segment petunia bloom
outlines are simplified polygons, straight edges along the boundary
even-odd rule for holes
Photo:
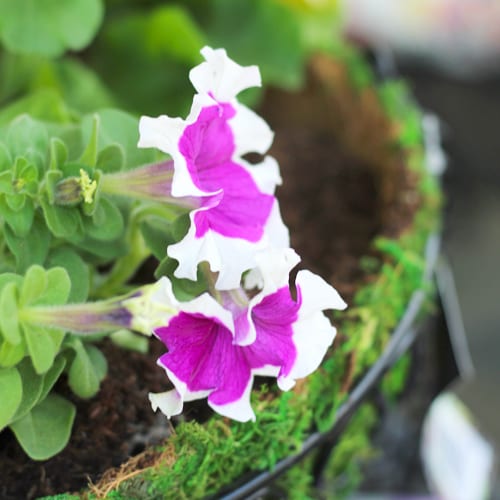
[[[334,338],[336,331],[322,311],[328,309],[344,309],[346,305],[334,288],[327,284],[322,278],[307,271],[299,271],[296,280],[296,301],[292,297],[288,284],[276,287],[271,293],[259,294],[258,299],[250,301],[246,307],[235,301],[232,307],[224,307],[207,294],[183,305],[184,311],[172,319],[167,326],[156,329],[155,333],[169,350],[158,361],[174,385],[174,390],[159,394],[149,394],[153,409],[160,408],[168,417],[182,412],[183,402],[207,397],[209,405],[218,413],[240,421],[256,420],[250,404],[250,393],[255,375],[277,376],[279,388],[288,391],[294,384],[296,379],[307,376],[317,368]],[[239,339],[248,339],[248,329],[255,331],[252,343],[241,345]]]
[[[180,262],[174,276],[196,280],[197,265],[203,261],[208,261],[213,272],[219,272],[215,288],[228,291],[239,286],[242,273],[256,265],[255,253],[270,246],[289,247],[288,231],[282,222],[277,202],[273,195],[276,185],[282,182],[276,160],[268,156],[259,165],[249,165],[241,156],[251,151],[264,154],[271,144],[273,135],[267,124],[252,111],[237,102],[235,96],[242,89],[261,84],[257,67],[244,68],[231,61],[222,49],[213,50],[206,47],[201,51],[207,60],[191,71],[190,78],[199,93],[195,95],[190,113],[186,120],[161,116],[157,118],[141,117],[139,147],[156,147],[172,156],[174,171],[171,190],[172,197],[200,197],[199,206],[190,212],[191,226],[182,241],[168,247],[167,254]]]

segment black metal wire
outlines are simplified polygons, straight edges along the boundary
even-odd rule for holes
[[[394,331],[384,351],[375,364],[369,369],[337,411],[335,420],[331,428],[323,432],[316,432],[310,435],[303,443],[300,451],[279,461],[272,470],[264,471],[250,477],[223,489],[216,495],[210,498],[219,498],[225,500],[251,499],[279,476],[288,470],[321,445],[333,442],[342,432],[348,423],[350,418],[385,372],[412,344],[418,333],[416,323],[426,297],[425,287],[432,279],[440,249],[440,237],[436,234],[432,234],[427,240],[425,255],[424,286],[413,293],[403,316]]]

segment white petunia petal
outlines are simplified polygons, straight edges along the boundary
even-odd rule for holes
[[[302,289],[302,305],[299,312],[299,317],[303,318],[318,311],[332,309],[343,310],[348,306],[336,290],[322,278],[307,270],[302,270],[297,274],[296,283]]]
[[[292,326],[294,334],[293,339],[297,352],[297,357],[293,367],[286,377],[280,377],[277,384],[284,390],[293,386],[295,380],[307,376],[317,369],[336,335],[336,330],[322,311],[329,309],[343,309],[347,306],[335,289],[320,277],[306,270],[302,270],[297,273],[296,283],[301,293],[302,301],[297,320]]]
[[[262,162],[257,164],[250,164],[242,159],[238,159],[238,163],[243,166],[244,169],[249,172],[261,192],[268,194],[274,194],[277,185],[282,185],[282,179],[280,173],[279,166],[276,160],[270,156],[266,156]]]
[[[241,422],[254,421],[256,420],[254,412],[250,404],[250,395],[253,383],[253,377],[251,377],[241,398],[236,401],[222,405],[215,404],[208,399],[208,405],[218,413],[222,415]]]
[[[235,153],[238,156],[242,156],[247,153],[254,152],[264,154],[269,150],[274,138],[274,134],[265,120],[249,108],[239,103],[232,104],[236,111],[235,116],[229,121],[234,134],[236,150]]]
[[[336,330],[322,312],[317,312],[310,315],[305,319],[297,321],[292,327],[294,332],[293,339],[297,352],[297,357],[293,367],[287,376],[278,378],[278,386],[284,390],[287,390],[294,385],[294,380],[308,376],[318,368],[328,349],[335,337]]]
[[[242,273],[255,267],[256,263],[255,257],[257,253],[268,247],[269,240],[265,235],[260,241],[255,243],[238,238],[231,238],[223,236],[211,230],[207,231],[203,237],[195,238],[196,229],[193,222],[192,223],[185,237],[179,242],[168,247],[167,254],[171,257],[179,261],[179,265],[174,274],[177,278],[185,278],[196,280],[197,267],[200,262],[207,261],[212,272],[219,272],[215,287],[219,290],[230,290],[240,287]],[[190,216],[192,222],[195,212],[191,212]]]
[[[231,60],[224,49],[213,49],[209,47],[205,47],[200,51],[206,61],[190,70],[189,77],[196,90],[201,94],[212,94],[219,102],[227,102],[232,100],[238,93],[247,88],[261,86],[261,81],[259,69],[255,66],[243,67]]]
[[[256,304],[265,296],[273,293],[280,288],[288,284],[289,276],[290,271],[300,262],[300,258],[296,252],[290,248],[278,248],[270,247],[258,253],[255,258],[257,267],[249,272],[245,279],[245,287],[249,289],[256,287],[263,289],[257,296],[252,299],[251,303]]]
[[[200,314],[207,318],[216,318],[234,335],[235,330],[233,317],[230,311],[227,310],[210,295],[205,293],[200,296],[190,301],[180,303],[180,308],[183,312],[195,314]]]
[[[143,148],[156,148],[165,153],[173,155],[177,150],[179,140],[186,126],[185,121],[180,118],[171,118],[165,115],[162,115],[156,118],[145,116],[141,117],[139,123],[139,138],[138,147]]]
[[[160,393],[149,393],[148,396],[154,412],[159,408],[161,412],[169,418],[170,418],[181,413],[183,408],[183,400],[182,398],[176,389]]]

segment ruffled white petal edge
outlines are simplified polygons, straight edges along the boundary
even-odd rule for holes
[[[251,376],[243,394],[238,400],[222,405],[215,404],[208,399],[208,405],[218,413],[224,416],[241,422],[254,421],[256,420],[255,415],[250,403],[250,395],[253,384],[253,376]]]
[[[184,402],[187,402],[205,398],[213,391],[189,391],[185,383],[176,377],[174,373],[161,364],[161,363],[158,359],[158,365],[165,369],[168,377],[174,385],[175,389],[161,393],[149,393],[148,396],[154,412],[159,409],[169,418],[182,412]]]
[[[240,158],[236,160],[252,177],[260,191],[266,194],[273,195],[277,185],[282,185],[282,180],[278,163],[272,156],[266,156],[262,162],[257,164],[251,164]]]
[[[256,152],[261,154],[265,154],[271,146],[274,138],[274,134],[265,120],[249,108],[233,100],[232,104],[236,112],[235,116],[229,121],[235,140],[235,155],[240,156],[250,152]]]
[[[215,318],[227,328],[234,336],[235,332],[234,321],[231,312],[227,310],[210,295],[205,293],[188,302],[183,302],[179,304],[180,310],[187,313],[200,314],[207,318]]]
[[[172,155],[177,149],[179,140],[185,128],[186,124],[184,120],[180,118],[172,118],[165,115],[161,115],[155,118],[147,116],[142,116],[139,121],[139,135],[138,148],[156,148],[165,153]]]
[[[182,398],[176,389],[160,393],[149,393],[148,395],[153,411],[159,410],[170,419],[173,416],[178,415],[182,412],[183,406],[183,400]]]
[[[200,262],[207,261],[212,271],[219,273],[215,286],[217,290],[230,290],[240,287],[241,277],[244,272],[257,266],[256,255],[260,252],[272,247],[284,248],[289,246],[289,232],[282,220],[277,201],[275,200],[269,217],[264,229],[264,235],[257,243],[238,238],[231,238],[223,236],[210,230],[201,238],[195,238],[196,228],[194,222],[195,212],[208,208],[201,208],[190,213],[191,224],[187,234],[180,242],[170,245],[167,249],[167,254],[178,261],[179,265],[173,274],[179,278],[185,278],[195,281],[197,277],[197,267]],[[257,274],[256,276],[257,281],[261,279]]]
[[[247,88],[261,86],[261,79],[259,70],[257,66],[241,66],[228,57],[225,49],[215,49],[205,46],[200,52],[206,61],[191,69],[189,77],[197,92],[201,94],[211,94],[216,99],[221,102],[227,102],[232,100],[238,93]]]
[[[336,330],[322,311],[328,309],[343,309],[347,306],[335,289],[320,277],[306,270],[298,272],[296,282],[301,291],[302,302],[297,321],[292,325],[293,331],[293,339],[297,352],[297,358],[289,374],[278,378],[278,386],[283,390],[288,390],[295,384],[295,380],[307,376],[317,369],[336,335]]]
[[[242,273],[255,266],[255,253],[266,246],[262,238],[259,242],[251,242],[238,238],[231,238],[225,237],[211,230],[207,231],[203,237],[199,238],[195,237],[196,228],[193,222],[195,211],[190,213],[191,225],[185,237],[179,242],[168,247],[167,254],[178,261],[179,265],[174,273],[175,277],[196,280],[197,265],[205,260],[209,263],[211,271],[219,273],[215,286],[217,290],[231,290],[239,287]]]

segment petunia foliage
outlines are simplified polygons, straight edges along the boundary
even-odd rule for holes
[[[60,102],[59,112],[37,106],[37,99],[20,100],[4,114],[0,132],[0,220],[2,224],[0,291],[0,397],[5,403],[0,411],[0,429],[9,427],[25,451],[34,459],[44,459],[60,451],[67,443],[75,413],[75,405],[52,390],[61,377],[78,398],[94,397],[107,371],[107,362],[95,342],[107,335],[120,346],[144,350],[144,339],[136,334],[155,335],[168,351],[158,360],[175,389],[150,396],[153,408],[159,408],[169,417],[181,412],[184,402],[205,397],[214,411],[242,422],[256,419],[249,400],[255,376],[275,377],[280,390],[287,390],[317,368],[337,333],[323,311],[347,306],[331,285],[304,269],[290,286],[289,274],[300,259],[290,247],[288,230],[282,220],[274,188],[282,182],[277,161],[267,154],[274,134],[264,120],[238,100],[239,92],[262,84],[257,66],[241,66],[229,58],[225,50],[206,47],[200,52],[204,60],[189,72],[194,91],[191,108],[185,119],[167,116],[137,118],[112,108],[81,115]],[[143,262],[153,254],[159,262],[156,277],[149,276],[150,283],[136,288],[129,283]],[[261,163],[251,164],[245,159],[248,152],[262,155]]]
[[[290,284],[289,274],[300,259],[290,247],[289,231],[282,220],[275,190],[283,181],[277,161],[267,153],[273,140],[273,130],[247,104],[256,102],[262,82],[259,64],[266,82],[297,89],[303,79],[303,64],[310,50],[330,44],[324,29],[312,37],[305,20],[312,19],[312,11],[297,13],[295,4],[275,0],[251,2],[241,12],[231,0],[139,6],[132,1],[70,0],[61,3],[54,0],[0,0],[0,285],[0,431],[9,428],[29,457],[41,461],[59,452],[69,440],[76,406],[58,392],[64,386],[78,398],[95,397],[108,370],[99,342],[108,337],[119,347],[144,351],[153,342],[163,342],[166,352],[158,361],[167,375],[165,394],[150,394],[151,404],[169,416],[180,413],[185,402],[206,397],[213,410],[241,422],[255,419],[249,399],[255,376],[273,376],[282,391],[317,368],[336,333],[323,311],[346,307],[334,289],[320,278],[303,269]],[[155,274],[135,279],[146,261],[158,263]],[[234,62],[223,49],[205,45],[225,46],[249,67]],[[243,12],[247,22],[243,29],[230,28]],[[257,153],[261,161],[249,163],[248,153]],[[331,13],[321,13],[326,25]]]

